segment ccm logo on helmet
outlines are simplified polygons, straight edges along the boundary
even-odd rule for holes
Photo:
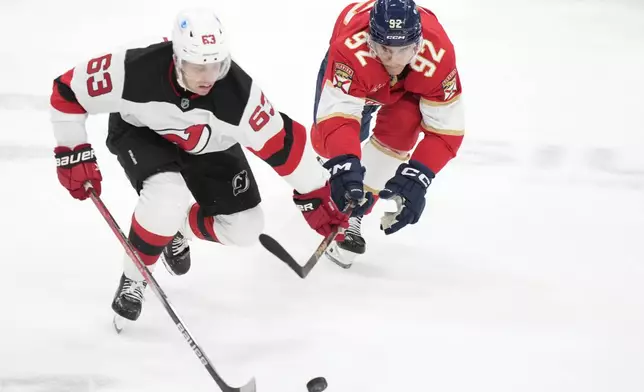
[[[387,39],[398,40],[407,38],[405,36],[401,36],[397,35],[398,36],[388,36],[386,37]]]

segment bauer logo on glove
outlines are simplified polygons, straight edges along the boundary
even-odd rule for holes
[[[91,147],[87,147],[81,150],[72,151],[65,153],[61,153],[56,156],[56,166],[58,167],[69,168],[81,162],[96,162],[95,152]]]
[[[315,199],[311,200],[296,200],[295,203],[301,212],[310,212],[318,208],[321,203],[322,202],[318,199]]]

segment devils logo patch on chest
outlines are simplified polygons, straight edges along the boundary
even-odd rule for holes
[[[193,125],[185,129],[178,130],[174,129],[158,130],[157,133],[169,141],[177,145],[182,149],[191,154],[199,154],[204,150],[208,143],[212,134],[211,127],[207,124],[199,124],[197,125]]]

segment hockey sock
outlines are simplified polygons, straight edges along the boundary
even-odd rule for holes
[[[164,236],[153,233],[145,229],[137,220],[133,214],[132,218],[132,222],[128,238],[134,247],[144,264],[148,266],[155,264],[162,252],[165,246],[172,240],[173,236]]]
[[[192,205],[189,211],[188,218],[189,227],[192,232],[197,238],[214,242],[220,242],[217,237],[214,230],[214,216],[204,216],[203,209],[196,203]]]

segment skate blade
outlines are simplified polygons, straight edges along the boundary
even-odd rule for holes
[[[172,269],[167,262],[164,254],[162,253],[160,256],[160,258],[167,271],[173,276],[178,276]]]
[[[128,324],[132,321],[126,319],[119,315],[114,315],[113,320],[113,326],[118,335],[119,334],[123,331],[123,330],[127,324]]]
[[[352,265],[352,263],[346,264],[339,261],[331,256],[327,255],[330,261],[331,261],[340,267],[344,269],[350,269]]]
[[[353,264],[353,257],[354,259],[356,254],[352,253],[354,252],[343,252],[337,245],[334,241],[325,252],[326,257],[340,267],[344,269],[349,269]],[[340,257],[346,259],[346,256],[351,256],[351,260],[347,262],[340,260]],[[350,255],[347,255],[347,253],[350,253]]]

